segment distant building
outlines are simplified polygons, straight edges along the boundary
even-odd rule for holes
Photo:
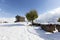
[[[16,22],[24,22],[25,21],[25,17],[23,17],[18,15],[15,17],[16,19],[15,23]]]
[[[20,21],[23,22],[25,21],[25,17],[21,17],[20,15]]]

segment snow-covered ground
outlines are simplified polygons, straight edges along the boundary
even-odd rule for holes
[[[23,22],[19,23],[6,23],[0,24],[0,40],[60,40],[60,33],[56,32],[58,33],[49,33],[44,31],[39,27],[35,27],[27,26],[27,23]]]

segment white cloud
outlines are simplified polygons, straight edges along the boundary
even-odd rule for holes
[[[41,14],[40,15],[37,19],[38,23],[39,21],[42,22],[57,22],[57,18],[60,18],[60,7],[55,9],[54,9],[45,13]]]

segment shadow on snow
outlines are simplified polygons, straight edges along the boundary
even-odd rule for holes
[[[8,26],[6,27],[18,26],[26,26],[23,24],[2,24],[4,25],[0,25],[1,26],[6,26],[4,27]]]
[[[40,29],[35,29],[35,31],[39,34],[37,34],[39,37],[44,39],[45,40],[60,40],[59,36],[60,38],[60,33],[59,32],[55,33],[52,33],[50,34],[46,32],[39,28]]]

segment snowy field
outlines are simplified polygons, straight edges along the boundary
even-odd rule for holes
[[[22,23],[4,23],[0,24],[0,40],[60,40],[60,33],[59,32],[55,33],[49,33],[44,31],[39,27],[35,27],[27,26],[27,23],[23,22],[25,23],[20,22]]]

